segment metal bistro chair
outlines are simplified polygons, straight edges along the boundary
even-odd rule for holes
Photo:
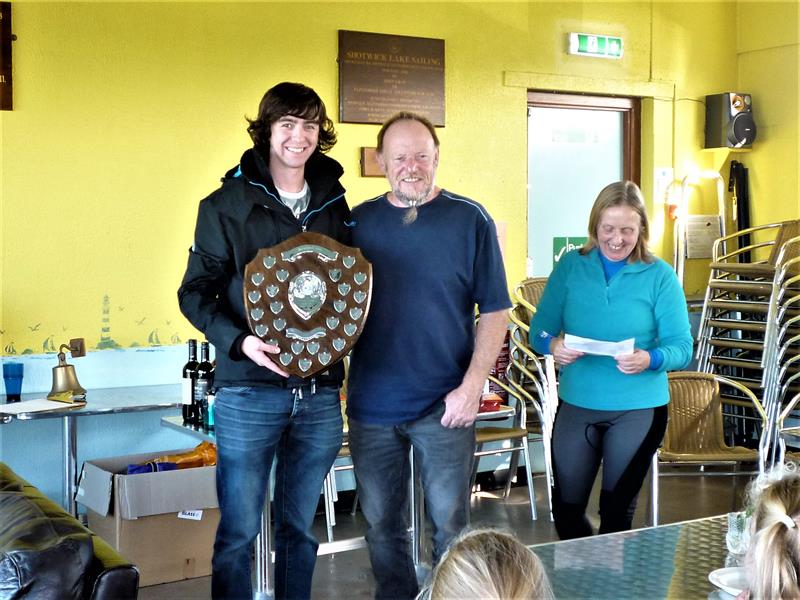
[[[727,445],[724,438],[722,405],[725,401],[720,394],[720,384],[734,387],[751,401],[762,422],[762,431],[766,421],[766,414],[756,396],[741,383],[714,374],[680,371],[668,373],[670,401],[668,407],[669,419],[662,447],[654,454],[652,461],[652,504],[653,526],[658,524],[659,476],[692,474],[737,475],[742,473],[737,469],[740,463],[750,462],[759,464],[759,469],[763,469],[762,458],[756,449]],[[701,472],[659,473],[661,466],[691,466],[734,465],[734,472],[715,473]]]
[[[508,314],[512,324],[516,325],[522,329],[523,333],[522,337],[527,345],[528,330],[530,327],[531,318],[536,311],[536,307],[547,283],[547,277],[529,277],[519,282],[511,295],[511,299],[514,304]],[[512,339],[511,342],[513,344],[519,340]]]
[[[346,411],[347,383],[347,376],[349,372],[349,354],[344,358],[345,370],[345,378],[340,392],[343,423],[343,441],[334,464],[329,471],[323,484],[324,505],[328,543],[320,546],[319,554],[326,554],[366,547],[365,536],[335,540],[333,528],[336,524],[335,503],[338,499],[338,492],[336,484],[336,473],[342,471],[353,471],[354,467],[349,444],[349,429]],[[422,537],[424,533],[424,514],[422,492],[416,467],[413,449],[409,453],[411,471],[410,486],[410,513],[409,517],[413,560],[415,567],[422,563]],[[357,512],[359,499],[358,489],[356,488],[350,515],[355,516]]]
[[[512,421],[509,426],[497,426],[477,427],[476,432],[476,448],[474,454],[475,458],[472,477],[473,487],[480,457],[510,453],[511,457],[509,469],[509,477],[505,488],[503,498],[509,497],[512,477],[516,472],[521,457],[527,473],[527,482],[532,520],[537,520],[535,493],[529,455],[528,436],[528,430],[526,426],[526,406],[523,394],[495,377],[489,375],[489,380],[508,393],[509,399],[514,401],[513,408]],[[493,442],[505,442],[509,443],[500,448],[485,449],[486,445]],[[484,413],[483,418],[489,417],[492,413]]]
[[[523,386],[526,391],[536,399],[537,403],[528,405],[528,429],[533,433],[541,433],[541,417],[537,414],[531,414],[533,410],[546,405],[545,396],[548,391],[548,383],[552,385],[555,392],[555,376],[549,381],[544,365],[547,361],[546,356],[540,355],[529,344],[529,324],[522,321],[520,316],[525,308],[520,305],[515,305],[509,313],[511,324],[509,340],[509,357],[517,356],[517,365],[525,365],[532,372],[527,374],[517,371],[517,383]],[[513,371],[516,367],[510,359],[508,369]],[[538,381],[540,386],[534,385],[533,381]],[[557,407],[557,397],[553,405]],[[507,376],[512,374],[507,372]]]
[[[546,412],[550,417],[554,417],[558,403],[554,363],[551,355],[540,355],[529,345],[528,336],[528,328],[517,321],[512,315],[512,324],[510,334],[509,365],[507,371],[507,376],[510,382],[515,382],[522,387],[534,400],[528,404],[528,427],[530,432],[538,434],[542,432],[542,411]],[[548,369],[548,362],[553,362],[552,369]],[[548,418],[551,423],[553,418]]]
[[[800,456],[796,453],[786,453],[786,440],[796,443],[800,442],[800,426],[785,427],[785,420],[792,412],[800,400],[800,393],[796,393],[786,405],[779,416],[778,425],[779,441],[778,439],[779,454],[775,464],[782,464],[787,457],[795,462],[800,460]]]
[[[528,422],[528,432],[541,436],[546,481],[551,521],[553,504],[552,494],[553,484],[552,451],[552,431],[558,401],[555,372],[552,356],[538,357],[527,346],[517,345],[511,351],[507,375],[510,385],[523,397],[536,420],[535,426]]]
[[[336,524],[335,504],[338,500],[338,493],[335,472],[353,470],[353,464],[350,452],[349,443],[347,436],[347,431],[345,430],[343,442],[333,466],[330,469],[323,483],[323,490],[326,525],[327,539],[329,543],[334,543],[334,537],[333,528]],[[358,503],[358,496],[357,489],[350,513],[352,517],[356,515]]]
[[[328,543],[334,543],[333,527],[336,525],[335,504],[338,500],[338,493],[335,473],[341,471],[346,471],[354,469],[349,446],[349,433],[348,420],[346,412],[347,383],[350,356],[348,353],[342,360],[345,368],[345,375],[340,392],[340,406],[343,422],[343,441],[336,458],[323,483],[323,491],[326,522],[326,530]],[[356,489],[350,516],[355,516],[358,504],[358,493]]]
[[[777,262],[779,266],[774,278],[767,319],[763,353],[761,363],[763,367],[762,385],[763,389],[763,404],[768,417],[767,435],[762,436],[762,449],[767,457],[766,464],[772,466],[776,461],[776,455],[782,454],[780,438],[777,421],[781,414],[782,407],[792,395],[800,391],[800,349],[800,235],[784,243],[780,250]]]
[[[531,277],[523,280],[513,289],[513,300],[515,305],[512,311],[512,315],[520,321],[524,325],[524,329],[527,331],[530,321],[543,292],[548,278],[546,277]]]

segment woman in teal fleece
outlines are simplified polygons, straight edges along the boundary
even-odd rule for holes
[[[648,251],[649,227],[641,190],[631,181],[611,183],[600,192],[590,213],[587,245],[564,256],[553,271],[531,321],[530,340],[537,352],[552,354],[561,367],[559,379],[559,407],[555,420],[552,444],[555,489],[553,511],[556,528],[561,539],[589,536],[593,532],[585,513],[589,495],[602,461],[603,469],[600,502],[600,534],[630,529],[637,496],[666,428],[669,395],[666,371],[684,368],[691,360],[692,340],[683,290],[671,266]],[[614,357],[586,354],[565,346],[564,334],[611,342],[634,339],[634,353]]]

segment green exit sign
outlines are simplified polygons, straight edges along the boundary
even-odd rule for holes
[[[588,34],[582,33],[569,33],[569,53],[578,55],[618,59],[622,57],[623,51],[623,42],[622,38],[603,35]]]

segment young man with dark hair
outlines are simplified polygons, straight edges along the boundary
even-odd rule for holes
[[[275,598],[309,598],[318,544],[311,531],[321,487],[341,445],[342,431],[339,390],[344,374],[341,362],[308,380],[288,376],[274,359],[279,349],[252,334],[248,328],[243,297],[244,268],[261,248],[271,247],[305,230],[321,233],[349,245],[349,211],[339,179],[344,171],[338,162],[324,155],[337,139],[323,102],[313,89],[297,83],[280,83],[267,91],[260,104],[258,116],[248,127],[254,145],[223,178],[221,187],[200,203],[193,245],[178,296],[182,313],[216,347],[216,377],[215,431],[218,448],[217,489],[221,518],[214,547],[212,593],[214,599],[252,598],[251,548],[259,531],[273,457],[277,457],[274,500],[275,536]]]

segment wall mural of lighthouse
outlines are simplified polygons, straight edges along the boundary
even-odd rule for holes
[[[145,316],[128,315],[123,306],[113,306],[109,294],[103,294],[99,339],[93,350],[112,350],[126,347],[143,349],[182,344],[182,337],[170,319],[155,319]],[[74,334],[78,328],[65,323],[60,323],[54,326],[43,322],[23,326],[24,333],[8,331],[0,324],[0,334],[3,338],[0,355],[6,356],[44,354],[56,354],[60,344]],[[126,330],[128,339],[133,330],[133,339],[128,343],[120,343],[112,336],[112,324],[118,334],[120,329]]]
[[[110,303],[108,294],[103,296],[102,313],[102,323],[100,339],[96,347],[97,350],[110,349],[116,349],[122,347],[111,338],[110,327]]]

